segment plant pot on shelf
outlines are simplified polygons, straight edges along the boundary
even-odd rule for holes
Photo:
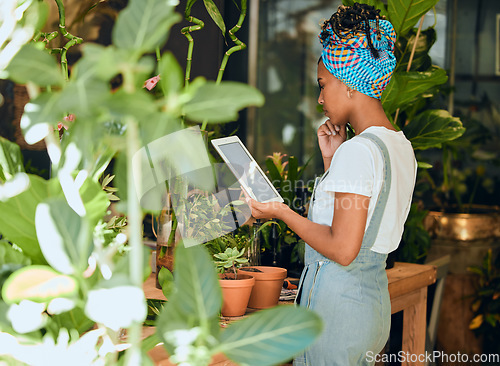
[[[284,268],[265,266],[252,266],[248,267],[242,267],[238,269],[238,273],[250,273],[255,279],[255,284],[252,291],[248,305],[248,307],[258,309],[263,309],[272,307],[278,304],[280,295],[284,280],[287,275],[287,270]]]
[[[218,275],[220,276],[219,282],[222,290],[223,304],[221,311],[222,316],[234,317],[235,316],[241,316],[245,314],[253,287],[255,283],[255,279],[252,275],[244,274],[239,274],[236,280],[233,272]]]

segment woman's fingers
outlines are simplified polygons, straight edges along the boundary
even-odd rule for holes
[[[285,204],[278,202],[270,202],[262,203],[255,200],[247,196],[246,201],[251,210],[252,216],[255,218],[277,218],[281,210],[285,209]]]
[[[341,130],[341,126],[337,125],[335,125],[328,119],[319,127],[318,132],[320,134],[332,135],[334,136],[338,134]]]
[[[327,134],[335,136],[337,133],[337,132],[334,125],[333,124],[330,120],[329,118],[324,124],[327,129],[330,132]]]

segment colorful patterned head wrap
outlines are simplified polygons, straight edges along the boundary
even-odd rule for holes
[[[394,46],[396,39],[396,34],[391,23],[386,20],[378,20],[378,28],[375,20],[369,20],[372,46],[378,51],[378,59],[374,56],[369,46],[366,33],[362,31],[350,32],[343,32],[340,37],[333,30],[330,22],[325,22],[320,38],[323,47],[322,56],[323,63],[330,73],[349,87],[373,98],[380,99],[383,91],[389,82],[396,64],[394,53]]]

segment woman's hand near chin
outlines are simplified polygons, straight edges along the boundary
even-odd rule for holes
[[[326,171],[330,165],[331,160],[334,154],[341,144],[346,141],[347,135],[346,128],[346,124],[340,125],[334,125],[329,119],[319,127],[317,133],[319,146],[322,154]]]

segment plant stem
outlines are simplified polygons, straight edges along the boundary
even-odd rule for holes
[[[126,138],[127,142],[127,192],[128,226],[129,230],[130,262],[129,266],[131,283],[135,286],[142,288],[143,278],[143,256],[142,233],[142,222],[141,211],[137,197],[137,190],[135,185],[134,172],[140,172],[141,168],[133,163],[133,156],[139,150],[138,135],[138,128],[137,123],[133,118],[129,118],[126,122],[127,126]],[[130,349],[126,352],[126,365],[140,364],[141,356],[140,344],[141,342],[141,323],[135,321],[128,330],[128,340],[131,345]]]
[[[66,30],[65,19],[65,9],[62,0],[55,0],[58,8],[59,16],[59,31],[65,38],[69,40],[62,48],[61,53],[61,66],[65,80],[69,79],[68,67],[67,62],[67,52],[69,48],[77,44],[81,44],[83,40],[82,39],[71,34]]]
[[[450,163],[449,158],[449,154],[448,149],[446,145],[443,145],[442,149],[443,155],[443,184],[447,192],[449,188],[448,166]],[[445,198],[449,199],[449,196]]]
[[[424,20],[425,16],[425,14],[421,16],[419,27],[415,38],[408,63],[406,72],[410,72],[410,71],[416,48],[420,35]],[[400,109],[399,107],[396,111],[396,113],[393,122],[393,124],[396,128],[397,124],[397,121]]]
[[[204,22],[192,16],[190,16],[185,19],[192,23],[194,23],[197,25],[185,27],[181,29],[181,33],[187,38],[189,43],[188,48],[185,76],[185,86],[189,85],[191,70],[194,42],[193,38],[190,33],[194,31],[201,30],[204,26]]]
[[[156,60],[158,63],[161,59],[161,52],[160,47],[157,47],[156,50]]]
[[[175,239],[175,234],[177,229],[178,223],[177,217],[176,216],[173,210],[171,212],[171,230],[169,234],[169,237],[167,242],[167,246],[172,246],[173,243],[174,245]]]
[[[467,208],[465,209],[466,213],[469,213],[472,207],[473,201],[479,185],[480,177],[479,175],[476,175],[476,177],[473,189],[471,195],[470,193],[469,201],[467,205]]]
[[[227,51],[226,51],[219,70],[218,75],[216,82],[218,85],[221,81],[228,61],[228,59],[232,53],[245,49],[247,47],[246,44],[241,41],[237,38],[235,34],[241,27],[245,19],[247,10],[247,4],[246,0],[241,0],[241,10],[239,19],[236,25],[228,32],[231,39],[236,45],[231,48]]]
[[[229,58],[234,52],[246,49],[246,44],[241,41],[237,38],[235,34],[241,27],[245,19],[247,10],[247,0],[241,0],[241,10],[239,19],[236,25],[228,32],[231,39],[236,45],[232,47],[228,50],[225,53],[219,69],[218,75],[216,80],[216,84],[220,84]],[[207,126],[207,121],[203,121],[201,128],[202,131],[205,131]]]

